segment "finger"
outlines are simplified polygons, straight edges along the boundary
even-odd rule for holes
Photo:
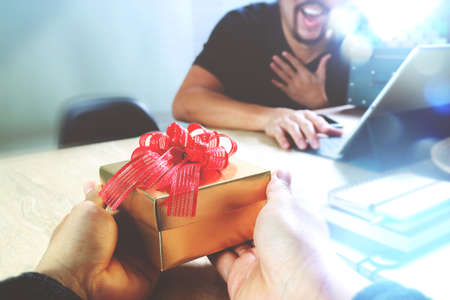
[[[298,123],[302,132],[305,136],[310,145],[313,149],[317,149],[320,147],[319,140],[316,133],[313,123],[304,116],[304,114],[298,115],[300,114],[296,114],[295,117],[296,122]]]
[[[90,191],[95,189],[97,187],[97,183],[94,181],[89,181],[85,183],[83,187],[84,194],[87,195]]]
[[[273,84],[280,89],[286,94],[288,93],[288,91],[287,86],[279,81],[278,81],[274,79],[272,80],[272,84]]]
[[[283,130],[287,132],[291,137],[297,147],[303,150],[306,149],[307,145],[303,135],[298,124],[295,122],[289,119],[285,119],[280,124]]]
[[[337,137],[342,136],[343,132],[342,130],[334,127],[330,125],[329,126],[323,133],[327,135],[328,136]]]
[[[284,132],[281,127],[277,126],[272,130],[272,135],[275,139],[281,148],[285,149],[286,150],[290,148],[290,144],[286,137]]]
[[[308,110],[304,112],[305,117],[313,123],[318,132],[322,133],[330,127],[331,127],[325,120],[324,118],[315,113],[311,111]]]
[[[103,199],[99,196],[100,186],[96,185],[95,188],[91,189],[86,195],[85,200],[87,201],[91,201],[98,206],[102,208],[106,207],[105,206]]]
[[[250,245],[248,243],[244,243],[244,244],[239,245],[233,248],[233,252],[238,256],[241,256],[252,249]]]
[[[271,68],[278,76],[280,78],[287,83],[291,81],[291,77],[290,77],[276,64],[272,62],[270,65]]]
[[[278,171],[277,173],[276,171],[275,176],[272,176],[272,178],[267,187],[266,192],[268,201],[274,202],[277,201],[286,201],[291,199],[292,195],[290,189],[290,175],[288,175],[289,179],[286,178],[286,174],[282,175],[283,177],[281,178],[277,176]]]
[[[320,143],[313,124],[309,120],[305,119],[305,121],[300,124],[301,129],[307,140],[312,149],[319,149],[320,145]]]
[[[211,262],[216,268],[218,272],[225,281],[226,282],[227,282],[230,271],[234,263],[237,258],[237,255],[233,252],[229,250],[225,250],[208,256],[208,257]]]
[[[310,72],[303,64],[300,60],[288,52],[284,51],[282,54],[292,65],[297,71],[301,71],[302,72],[306,71],[306,72],[310,73]]]
[[[295,70],[286,62],[281,58],[278,56],[273,56],[273,61],[274,59],[275,64],[279,66],[283,72],[291,78],[295,77],[296,75],[296,70]]]
[[[331,57],[331,54],[328,54],[321,58],[316,74],[317,76],[321,82],[325,82],[326,80],[326,72],[327,64]]]
[[[305,111],[305,117],[311,121],[312,122],[319,133],[323,133],[329,136],[341,136],[343,131],[339,129],[334,127],[326,122],[324,118],[311,111]]]
[[[291,183],[291,175],[288,171],[279,169],[281,170],[276,170],[274,173],[276,177],[277,177],[281,180],[289,187],[290,187]]]

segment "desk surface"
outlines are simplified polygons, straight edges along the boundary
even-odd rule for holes
[[[0,280],[27,271],[33,270],[46,248],[50,235],[55,227],[74,205],[83,199],[82,185],[89,180],[98,180],[98,172],[99,166],[119,161],[127,160],[137,144],[137,138],[129,139],[9,158],[0,160],[0,201],[1,205],[0,216]],[[293,150],[285,151],[278,148],[272,139],[262,133],[220,130],[238,141],[238,157],[271,169],[287,169],[293,174],[292,186],[294,195],[299,199],[304,199],[312,210],[318,210],[326,202],[328,191],[358,179],[374,175],[369,171],[346,164]],[[182,297],[186,299],[227,299],[226,287],[206,258],[201,258],[164,273],[153,299],[180,299],[179,290],[185,291]],[[417,287],[434,288],[427,285]],[[169,288],[177,285],[177,289]]]

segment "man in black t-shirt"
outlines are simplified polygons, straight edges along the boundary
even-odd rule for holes
[[[320,146],[317,134],[340,135],[340,131],[327,124],[324,119],[307,109],[316,109],[345,103],[348,77],[348,66],[340,56],[340,39],[333,34],[328,26],[330,12],[346,0],[280,0],[274,3],[262,3],[250,5],[230,12],[216,26],[204,48],[192,66],[173,103],[173,114],[177,119],[202,123],[206,126],[261,131],[275,138],[281,147],[287,149],[290,145],[286,135],[290,136],[298,148],[305,149],[309,146],[316,149]]]

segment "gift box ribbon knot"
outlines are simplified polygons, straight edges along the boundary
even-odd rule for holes
[[[169,195],[162,205],[167,205],[167,216],[192,217],[196,216],[197,197],[200,180],[204,180],[227,167],[229,161],[229,157],[237,151],[237,145],[235,141],[226,135],[213,131],[207,130],[198,124],[190,124],[187,129],[174,122],[167,128],[166,133],[160,132],[150,132],[141,136],[139,140],[139,147],[132,152],[131,160],[120,169],[104,186],[99,193],[106,205],[115,210],[135,188],[146,189],[154,187],[161,191],[167,191]]]

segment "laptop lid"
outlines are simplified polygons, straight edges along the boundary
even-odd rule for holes
[[[374,48],[371,58],[365,63],[350,60],[350,70],[348,87],[347,92],[347,103],[357,106],[368,107],[371,105],[381,91],[409,54],[413,48],[380,47],[378,48]]]
[[[421,46],[414,49],[405,60],[363,115],[356,129],[345,137],[345,141],[337,152],[341,156],[351,156],[354,150],[363,143],[370,147],[372,151],[387,150],[396,150],[403,151],[411,143],[426,137],[444,137],[450,133],[450,44],[437,46]]]

